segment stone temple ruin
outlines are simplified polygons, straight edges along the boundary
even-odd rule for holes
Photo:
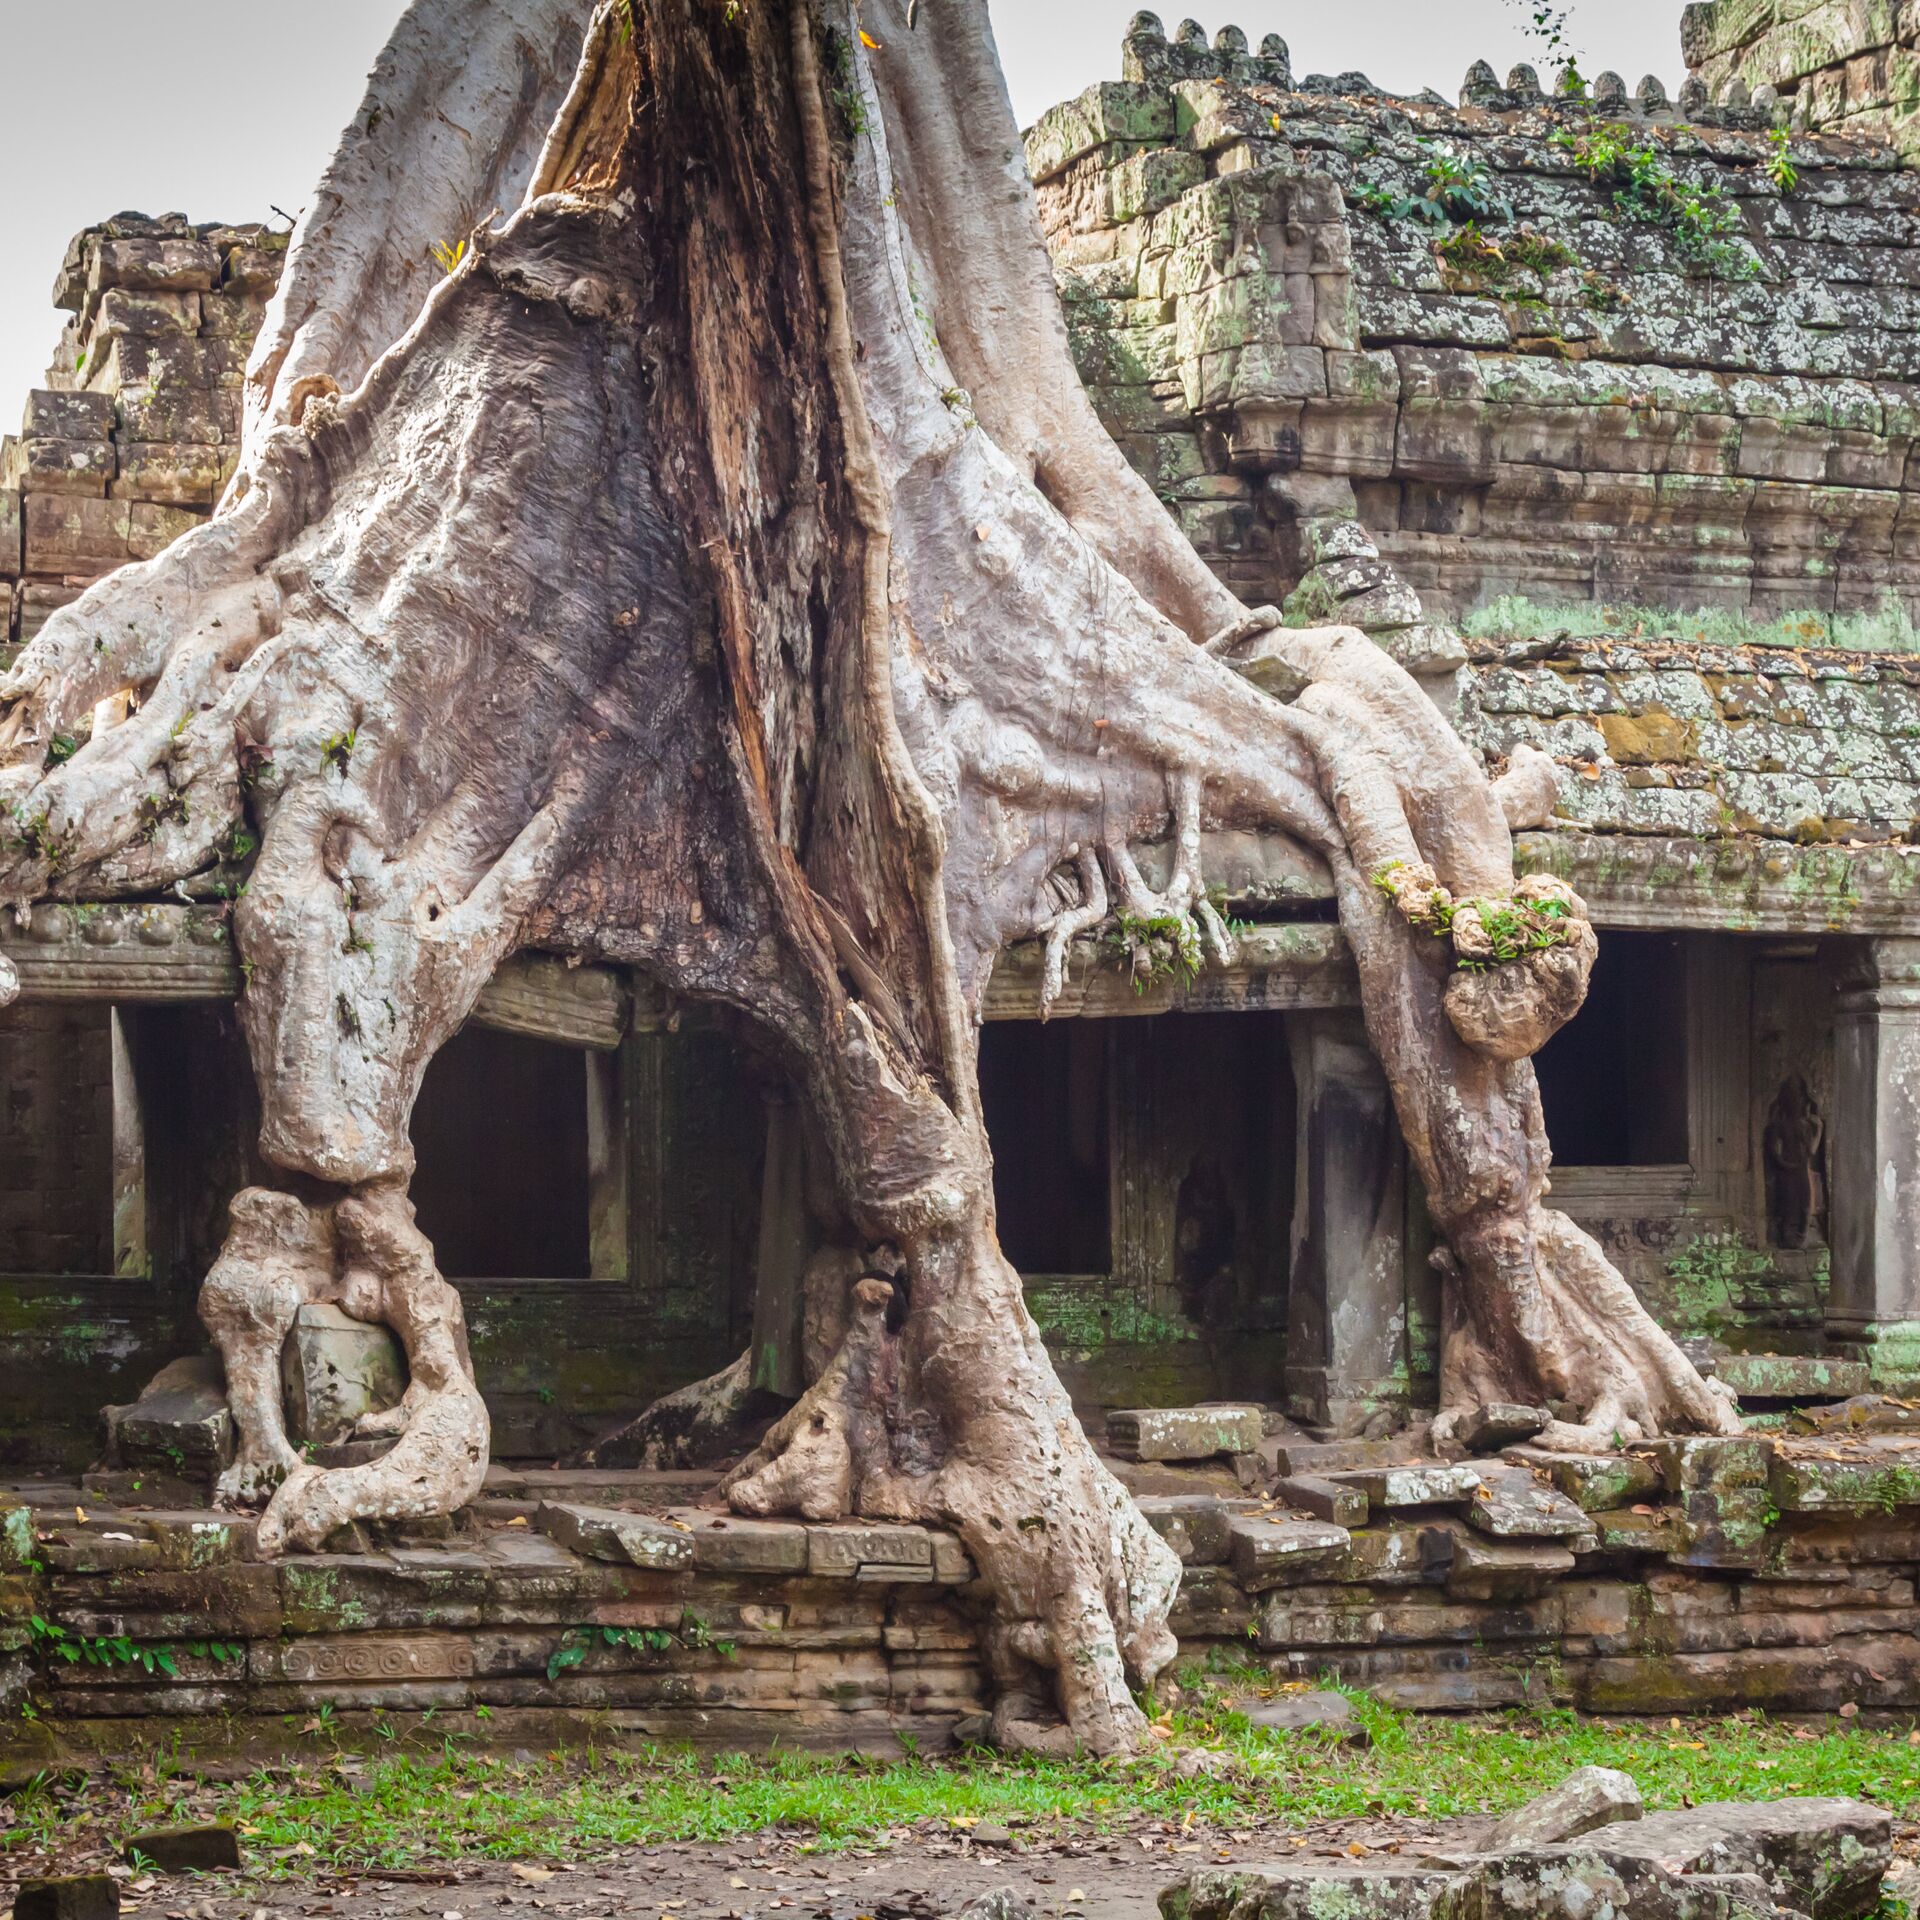
[[[1920,177],[1905,165],[1910,45],[1794,44],[1723,0],[1687,10],[1685,87],[1601,75],[1581,97],[1475,65],[1457,99],[1389,97],[1358,74],[1294,77],[1284,43],[1135,17],[1115,79],[1044,115],[1027,142],[1077,361],[1107,425],[1236,594],[1367,630],[1493,761],[1529,743],[1566,770],[1559,817],[1518,840],[1520,870],[1564,877],[1602,930],[1590,1004],[1537,1062],[1557,1164],[1552,1191],[1753,1418],[1745,1438],[1668,1440],[1583,1460],[1530,1452],[1543,1411],[1492,1407],[1445,1459],[1425,1442],[1439,1330],[1429,1238],[1321,867],[1274,842],[1219,835],[1206,860],[1246,929],[1233,968],[1136,980],[1101,941],[1082,940],[1051,1022],[1040,1024],[1041,954],[1015,951],[991,985],[981,1061],[1005,1245],[1082,1414],[1188,1566],[1175,1624],[1187,1649],[1249,1642],[1303,1678],[1329,1669],[1412,1707],[1492,1706],[1544,1696],[1610,1712],[1920,1707],[1920,1413],[1920,895]],[[810,1174],[793,1114],[717,1018],[612,970],[518,955],[429,1073],[414,1123],[420,1220],[462,1293],[497,1459],[483,1500],[444,1526],[359,1529],[326,1554],[260,1561],[246,1520],[207,1509],[233,1435],[193,1300],[256,1158],[227,921],[234,879],[220,871],[146,904],[44,906],[0,935],[23,991],[0,1025],[0,1699],[35,1697],[41,1716],[0,1721],[0,1775],[123,1742],[130,1721],[198,1716],[202,1743],[282,1739],[288,1712],[494,1714],[493,1737],[582,1729],[723,1741],[953,1738],[986,1704],[964,1550],[922,1527],[741,1521],[700,1506],[714,1466],[597,1444],[637,1409],[742,1355],[770,1413],[806,1379]],[[240,377],[285,247],[272,232],[122,215],[76,238],[56,284],[67,329],[0,468],[0,634],[8,659],[55,607],[210,513],[238,442]],[[403,1385],[388,1335],[309,1307],[285,1356],[289,1421],[317,1459],[350,1459],[352,1421]],[[46,1669],[27,1613],[174,1649],[171,1668]],[[555,1670],[554,1649],[595,1623],[658,1628],[669,1650],[604,1649]],[[1640,150],[1659,190],[1627,191],[1620,155]]]

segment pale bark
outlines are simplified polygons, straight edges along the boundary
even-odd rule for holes
[[[458,1310],[406,1208],[409,1115],[425,1069],[504,954],[525,943],[646,968],[673,990],[737,1007],[790,1068],[834,1167],[850,1236],[899,1280],[862,1280],[844,1345],[728,1489],[742,1511],[893,1515],[957,1528],[996,1599],[989,1641],[1004,1739],[1120,1752],[1144,1732],[1130,1689],[1165,1665],[1178,1567],[1081,1432],[996,1239],[973,1029],[993,959],[1009,941],[1045,935],[1053,958],[1108,910],[1177,919],[1219,961],[1232,941],[1205,902],[1203,827],[1292,833],[1333,862],[1371,1031],[1453,1264],[1442,1396],[1569,1401],[1578,1435],[1731,1419],[1584,1237],[1543,1207],[1548,1159],[1527,1052],[1579,1003],[1593,942],[1577,899],[1513,882],[1509,823],[1540,812],[1544,770],[1522,762],[1496,787],[1413,681],[1356,631],[1272,632],[1217,586],[1101,432],[1074,378],[981,0],[870,5],[871,54],[848,7],[625,0],[595,18],[572,81],[538,60],[489,156],[418,213],[392,186],[446,156],[365,115],[334,177],[387,183],[361,210],[340,190],[301,233],[232,501],[214,522],[57,614],[0,684],[0,792],[21,826],[0,870],[0,903],[250,879],[233,915],[267,1155],[289,1190],[243,1194],[202,1310],[226,1357],[243,1444],[226,1495],[269,1499],[262,1539],[307,1545],[350,1518],[445,1510],[477,1486],[488,1437]],[[324,1472],[291,1456],[272,1371],[291,1314],[315,1298],[397,1327],[414,1373],[395,1451],[370,1467]],[[383,278],[523,161],[532,192],[403,323]],[[444,0],[419,0],[376,94],[428,117],[455,22]],[[504,113],[498,49],[555,12],[520,0],[482,14],[459,84]],[[123,688],[139,711],[49,768],[46,743]],[[1232,670],[1254,638],[1283,657],[1301,691],[1283,704]],[[1173,834],[1172,878],[1152,893],[1130,849]],[[1503,962],[1503,925],[1535,942]]]

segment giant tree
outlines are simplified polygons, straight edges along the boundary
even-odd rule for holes
[[[642,969],[677,994],[737,1008],[801,1089],[863,1263],[840,1352],[728,1485],[738,1510],[912,1517],[958,1528],[995,1596],[988,1638],[1002,1739],[1125,1750],[1142,1729],[1131,1691],[1167,1661],[1178,1564],[1089,1448],[998,1246],[976,1071],[977,1013],[994,958],[1010,941],[1045,939],[1053,984],[1070,941],[1114,914],[1180,923],[1222,963],[1232,955],[1200,867],[1206,827],[1289,834],[1329,863],[1367,1017],[1445,1248],[1443,1416],[1480,1397],[1568,1403],[1567,1444],[1732,1420],[1585,1234],[1544,1205],[1549,1158],[1529,1056],[1582,1000],[1595,945],[1580,901],[1552,881],[1514,882],[1509,829],[1551,809],[1552,767],[1536,755],[1491,778],[1414,683],[1357,631],[1289,630],[1220,587],[1101,428],[1076,378],[983,0],[608,0],[415,0],[300,228],[250,371],[240,470],[214,519],[54,616],[0,684],[0,902],[155,895],[258,846],[232,919],[272,1186],[240,1193],[201,1310],[223,1353],[242,1446],[223,1497],[266,1502],[263,1546],[313,1545],[351,1517],[448,1511],[480,1486],[489,1439],[459,1310],[408,1205],[410,1112],[425,1069],[505,955],[528,945]],[[412,1374],[391,1452],[351,1470],[303,1464],[281,1425],[276,1356],[297,1305],[323,1296],[399,1332]],[[1171,877],[1151,891],[1133,849],[1172,838]],[[1234,668],[1250,647],[1264,658],[1263,692]]]

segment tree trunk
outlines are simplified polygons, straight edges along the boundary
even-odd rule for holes
[[[263,1542],[311,1545],[351,1517],[446,1510],[478,1487],[488,1438],[454,1295],[410,1218],[408,1121],[424,1070],[505,954],[524,944],[618,962],[749,1014],[809,1102],[870,1276],[840,1353],[729,1486],[741,1511],[907,1516],[957,1527],[993,1590],[998,1729],[1008,1742],[1125,1751],[1144,1730],[1130,1691],[1166,1664],[1178,1564],[1091,1451],[998,1248],[976,1070],[977,1009],[997,952],[1013,939],[1066,940],[1114,910],[1231,957],[1198,865],[1204,825],[1291,833],[1333,861],[1370,1027],[1452,1258],[1444,1397],[1563,1398],[1580,1412],[1567,1437],[1730,1419],[1584,1236],[1541,1206],[1548,1161],[1528,1054],[1579,1004],[1594,948],[1579,902],[1548,884],[1514,888],[1508,826],[1542,804],[1537,764],[1494,786],[1411,681],[1357,632],[1276,632],[1217,585],[1101,430],[1073,373],[982,1],[820,0],[610,0],[586,32],[557,4],[417,1],[299,241],[258,359],[241,471],[219,517],[55,615],[0,686],[0,794],[18,823],[0,902],[248,884],[233,913],[267,1157],[285,1184],[241,1195],[202,1310],[226,1357],[242,1448],[224,1495],[268,1500]],[[396,1327],[413,1371],[394,1452],[350,1473],[303,1467],[286,1443],[273,1367],[298,1304],[323,1297]],[[459,262],[411,318],[393,294],[428,243],[418,207],[480,219]],[[492,118],[454,166],[423,125],[455,99]],[[1250,643],[1285,662],[1298,692],[1282,703],[1232,670]],[[1178,856],[1164,892],[1147,890],[1130,848],[1173,832]],[[125,688],[138,711],[90,733],[95,703]],[[517,209],[489,223],[490,192],[525,179]],[[533,160],[529,101],[552,123]],[[85,744],[50,765],[55,733]]]

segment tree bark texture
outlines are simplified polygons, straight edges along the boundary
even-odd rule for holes
[[[1068,939],[1116,913],[1232,957],[1199,864],[1203,827],[1291,833],[1333,863],[1369,1022],[1449,1252],[1443,1400],[1559,1398],[1577,1412],[1560,1439],[1728,1426],[1732,1418],[1578,1229],[1544,1207],[1549,1159],[1528,1054],[1580,1003],[1594,947],[1579,901],[1549,884],[1514,887],[1509,827],[1551,804],[1551,773],[1524,763],[1493,784],[1412,681],[1356,631],[1276,631],[1216,583],[1100,427],[1076,378],[981,0],[613,0],[590,18],[562,0],[416,0],[300,233],[253,368],[242,467],[219,516],[54,616],[0,685],[0,800],[12,813],[0,902],[228,890],[273,1188],[242,1193],[201,1310],[225,1357],[242,1446],[222,1494],[266,1504],[263,1542],[311,1546],[352,1517],[446,1511],[479,1486],[488,1440],[455,1295],[411,1219],[409,1119],[425,1068],[508,952],[530,945],[643,968],[677,993],[740,1008],[798,1085],[837,1183],[855,1284],[841,1348],[727,1487],[739,1511],[918,1518],[958,1528],[991,1588],[998,1731],[1010,1743],[1126,1751],[1145,1725],[1131,1691],[1167,1663],[1178,1564],[1087,1444],[998,1245],[975,1059],[979,1001],[1002,946],[1044,936],[1057,972]],[[412,1369],[393,1452],[350,1472],[302,1464],[285,1438],[275,1367],[298,1305],[322,1298],[397,1329]],[[1250,643],[1284,658],[1294,697],[1258,692],[1232,664]],[[1173,877],[1151,893],[1129,848],[1173,835]],[[466,239],[456,266],[419,298],[422,261]]]

